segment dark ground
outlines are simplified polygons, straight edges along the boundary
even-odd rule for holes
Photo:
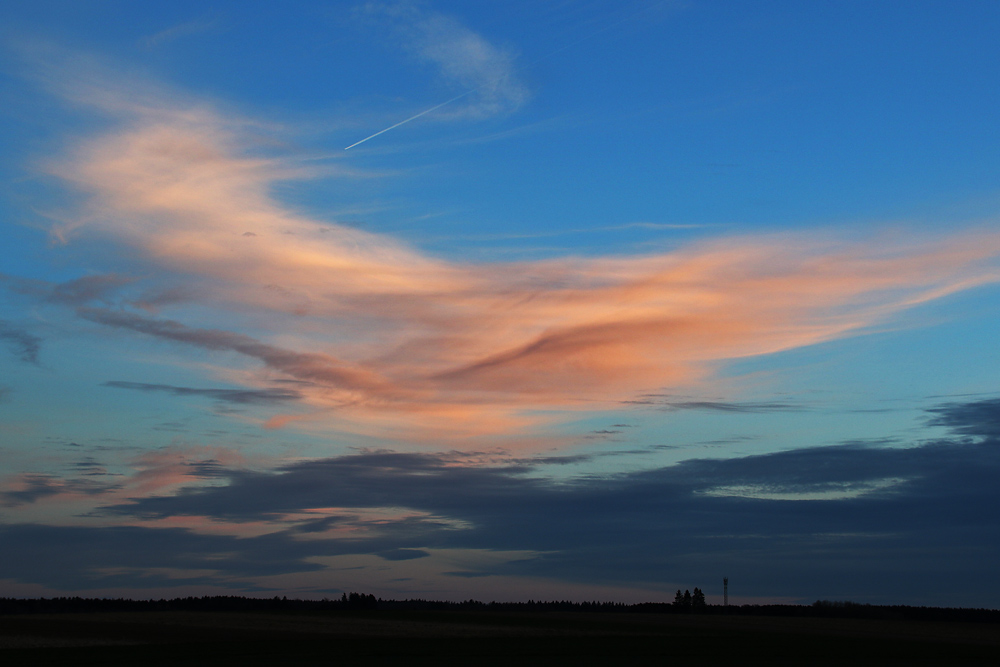
[[[1000,665],[1000,623],[985,623],[843,618],[811,618],[625,613],[412,611],[377,610],[320,612],[106,612],[63,614],[21,614],[0,616],[0,663],[11,665],[332,665],[361,660],[370,664],[579,665],[674,663],[688,665]]]

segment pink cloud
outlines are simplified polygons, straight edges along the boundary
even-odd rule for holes
[[[74,234],[90,234],[141,255],[151,268],[195,282],[204,304],[233,316],[232,331],[130,312],[90,309],[80,314],[102,324],[212,350],[235,352],[260,365],[243,369],[243,382],[263,386],[276,377],[297,380],[313,416],[306,421],[373,435],[465,438],[476,435],[526,433],[544,421],[535,411],[600,409],[647,390],[681,387],[709,379],[720,362],[783,351],[859,333],[916,304],[999,279],[1000,234],[990,227],[921,238],[888,232],[863,238],[808,233],[715,239],[657,255],[571,258],[501,265],[460,264],[429,257],[390,238],[303,216],[271,196],[275,182],[311,176],[309,172],[276,158],[265,158],[243,122],[210,110],[166,106],[132,109],[122,129],[88,140],[52,170],[88,196],[88,206],[70,223]],[[274,428],[304,418],[300,415],[276,415],[264,425]],[[251,337],[237,329],[250,320],[266,333]]]

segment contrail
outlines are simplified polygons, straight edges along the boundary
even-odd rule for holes
[[[661,1],[643,8],[582,37],[563,46],[551,51],[529,63],[534,64],[540,62],[576,45],[589,40],[598,35],[614,28],[652,9],[657,9],[668,1],[662,0]],[[348,146],[343,150],[348,150],[393,129],[423,116],[479,90],[493,83],[490,82],[464,92],[448,100],[397,123]]]
[[[348,150],[369,140],[393,129],[434,111],[442,107],[460,99],[480,89],[476,88],[465,92],[459,95],[437,105],[386,128],[346,147],[344,150]]]

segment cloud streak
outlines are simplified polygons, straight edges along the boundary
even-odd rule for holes
[[[34,279],[28,279],[0,274],[0,282],[6,285],[13,292],[35,298],[40,301],[59,305],[72,306],[82,305],[96,301],[109,301],[119,289],[134,282],[134,278],[113,274],[92,275],[57,283]]]
[[[0,496],[0,506],[11,508],[35,503],[45,499],[60,496],[100,496],[116,489],[117,485],[82,479],[65,479],[52,475],[45,474],[23,473],[4,480]]]
[[[475,93],[474,102],[457,113],[462,116],[483,117],[515,111],[527,100],[528,92],[515,73],[514,56],[510,51],[497,47],[482,36],[451,17],[435,12],[425,11],[407,3],[382,7],[382,13],[394,22],[399,33],[403,35],[408,49],[422,60],[436,67],[445,81],[452,85]]]
[[[205,397],[220,401],[238,404],[269,404],[279,402],[292,401],[301,398],[301,393],[294,390],[279,388],[272,388],[259,390],[195,388],[122,381],[108,381],[103,386],[147,392],[161,392],[179,396],[190,396]]]
[[[660,406],[668,410],[694,410],[711,411],[727,413],[755,413],[800,411],[804,409],[801,405],[792,403],[751,401],[737,402],[730,402],[699,400],[678,401],[669,396],[652,394],[625,401],[626,404]]]
[[[128,278],[113,275],[88,277],[57,288],[18,283],[15,288],[70,307],[90,322],[217,352],[235,352],[264,366],[232,369],[251,390],[262,391],[282,379],[306,382],[297,389],[315,418],[358,433],[424,439],[524,432],[540,421],[537,412],[609,409],[644,393],[676,389],[710,381],[721,362],[788,350],[861,333],[916,305],[999,280],[1000,235],[990,227],[924,236],[887,231],[859,238],[826,232],[713,238],[665,253],[480,265],[440,260],[389,237],[302,215],[273,196],[275,184],[314,175],[287,157],[268,156],[260,138],[261,128],[247,120],[151,95],[130,106],[110,83],[83,93],[76,83],[72,94],[119,120],[117,128],[84,141],[49,169],[86,197],[86,204],[59,233],[67,239],[88,238],[137,257],[147,269],[141,284],[152,294],[182,284],[189,301],[232,316],[226,329],[203,325],[170,299],[157,306],[167,317],[152,317],[111,296]],[[676,404],[678,408],[765,410],[778,406]],[[447,22],[423,34],[458,29]],[[253,323],[255,337],[238,331]]]
[[[0,320],[0,341],[5,342],[14,354],[22,361],[37,365],[42,339],[36,336]]]
[[[150,49],[158,47],[181,38],[200,33],[213,29],[218,22],[218,18],[201,18],[190,21],[184,22],[162,30],[146,37],[142,38],[139,42],[142,46]]]
[[[497,47],[453,18],[437,13],[420,10],[412,4],[367,5],[367,14],[391,22],[409,50],[421,60],[436,66],[442,79],[454,88],[465,89],[460,94],[387,127],[347,146],[344,150],[349,150],[372,139],[468,97],[473,101],[455,112],[443,115],[447,118],[482,118],[517,111],[528,99],[528,91],[515,74],[513,54]]]

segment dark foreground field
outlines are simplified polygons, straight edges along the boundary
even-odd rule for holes
[[[364,612],[155,612],[0,615],[0,663],[8,665],[307,665],[374,664],[575,665],[620,663],[706,665],[1000,665],[1000,624],[870,619],[707,616],[664,614],[542,612],[496,613],[449,611],[378,611]]]

